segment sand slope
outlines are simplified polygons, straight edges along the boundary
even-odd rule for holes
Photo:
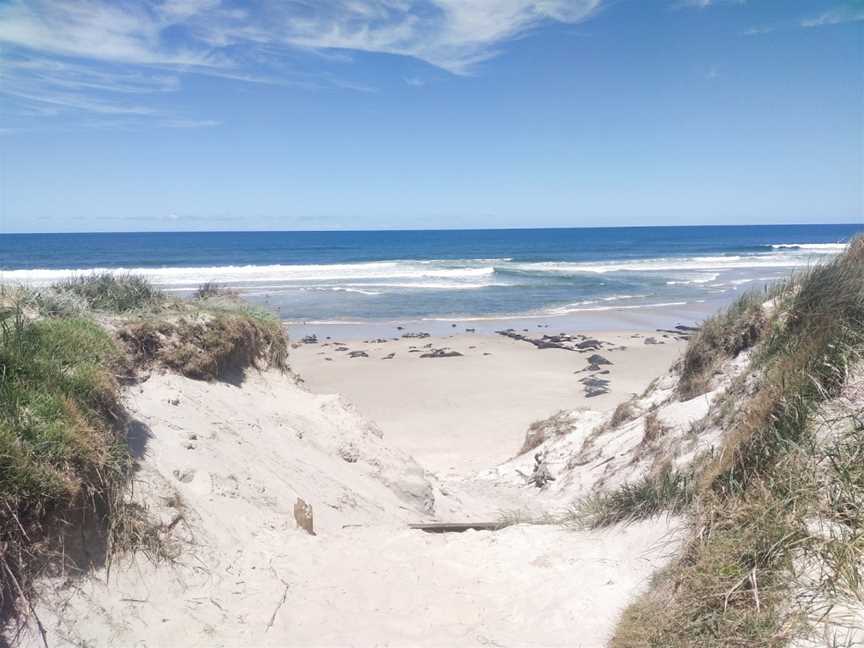
[[[496,532],[432,535],[406,529],[407,521],[468,514],[480,501],[487,512],[494,503],[495,483],[478,482],[476,502],[468,480],[455,489],[439,483],[406,454],[391,447],[376,428],[339,397],[310,394],[279,373],[251,373],[241,387],[156,374],[128,393],[128,407],[138,422],[131,431],[141,462],[135,495],[165,524],[174,523],[172,537],[182,550],[176,564],[155,566],[140,557],[114,563],[109,579],[103,569],[83,578],[42,580],[38,612],[47,629],[50,645],[103,646],[380,646],[446,645],[601,646],[612,630],[619,611],[675,549],[674,523],[661,519],[601,533],[583,533],[559,527],[520,525]],[[292,506],[299,495],[314,505],[317,537],[296,528]],[[534,489],[502,483],[502,503],[509,503],[514,493],[539,501],[543,496]],[[22,646],[42,644],[33,629],[22,637]]]

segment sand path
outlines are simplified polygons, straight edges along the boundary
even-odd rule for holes
[[[676,550],[676,523],[662,518],[602,532],[523,524],[496,531],[433,535],[406,528],[409,521],[490,518],[500,509],[543,510],[543,494],[529,486],[472,478],[469,470],[511,456],[524,434],[523,422],[578,401],[573,372],[586,358],[573,352],[541,350],[502,337],[446,341],[465,345],[465,357],[390,361],[368,358],[316,362],[349,370],[343,387],[358,403],[357,410],[341,398],[308,392],[280,374],[251,372],[242,386],[194,381],[158,372],[129,392],[128,405],[144,431],[136,490],[153,514],[167,522],[183,514],[175,530],[184,550],[175,564],[155,566],[141,558],[114,562],[109,579],[103,568],[82,579],[45,579],[38,609],[52,646],[453,646],[604,646],[622,609]],[[648,347],[639,341],[631,351],[611,352],[620,392],[640,390],[671,361],[672,347]],[[291,507],[298,496],[314,505],[318,535],[310,536],[296,527]],[[407,454],[407,446],[445,470],[443,478],[433,476]],[[383,439],[365,416],[377,405],[387,415]],[[310,369],[312,347],[295,350],[294,368]],[[20,644],[41,646],[39,635],[31,631]]]

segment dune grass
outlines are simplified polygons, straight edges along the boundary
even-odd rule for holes
[[[169,299],[141,277],[101,274],[74,278],[39,291],[0,289],[0,621],[14,617],[31,593],[31,581],[42,573],[71,573],[109,560],[117,552],[138,551],[155,560],[170,558],[172,550],[164,543],[162,530],[147,519],[147,512],[130,499],[130,480],[134,466],[126,438],[127,415],[121,403],[119,379],[131,379],[136,364],[156,361],[185,375],[205,379],[222,379],[237,371],[264,364],[287,370],[287,341],[276,317],[235,300],[196,302]]]
[[[569,410],[562,410],[550,416],[531,423],[527,432],[522,446],[517,454],[521,455],[534,449],[543,444],[545,441],[554,437],[561,436],[573,429],[573,420]]]
[[[616,428],[633,419],[637,416],[638,411],[633,403],[633,399],[631,399],[620,403],[615,409],[611,418],[607,426],[611,429]]]
[[[634,482],[626,483],[611,491],[601,491],[581,500],[571,509],[568,521],[584,528],[600,528],[622,523],[629,523],[651,518],[664,513],[677,514],[685,510],[692,500],[693,492],[692,475],[669,469],[657,475],[647,475]]]
[[[124,413],[118,399],[118,385],[113,373],[123,359],[110,336],[90,320],[77,318],[29,320],[18,303],[0,311],[0,539],[0,594],[3,610],[7,612],[21,590],[26,590],[29,577],[42,566],[63,534],[57,520],[75,521],[87,516],[103,523],[120,498],[131,464],[123,436]]]
[[[218,298],[222,298],[239,299],[239,293],[235,290],[215,282],[210,281],[200,284],[193,294],[193,298],[197,300],[208,300]]]
[[[143,277],[128,274],[121,275],[106,272],[76,276],[52,285],[51,290],[58,295],[67,294],[77,296],[85,301],[89,309],[97,311],[105,311],[115,313],[123,313],[159,305],[165,301],[164,294]]]
[[[733,358],[756,343],[767,329],[768,319],[762,305],[769,297],[766,293],[757,292],[744,294],[723,311],[705,321],[696,335],[690,340],[682,361],[679,391],[683,399],[693,398],[709,391],[711,375],[723,360]]]
[[[753,366],[762,377],[754,395],[731,410],[724,445],[698,477],[692,517],[693,535],[681,558],[657,580],[651,590],[625,612],[612,643],[614,647],[655,646],[781,646],[809,631],[838,595],[861,601],[864,581],[864,501],[862,412],[851,411],[834,421],[822,434],[814,433],[820,409],[837,396],[864,352],[864,240],[858,238],[836,260],[813,268],[795,278],[776,296],[779,312],[754,355]],[[745,304],[737,310],[743,322],[735,330],[748,332],[759,319]],[[716,349],[736,348],[719,344],[708,345]],[[726,339],[721,331],[713,339]]]
[[[241,374],[249,367],[272,367],[287,371],[288,344],[279,320],[268,313],[239,304],[225,306],[186,310],[168,317],[148,315],[126,322],[117,333],[138,364],[159,364],[190,378],[204,380],[226,379]]]

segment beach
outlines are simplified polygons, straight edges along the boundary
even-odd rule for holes
[[[864,648],[864,174],[862,43],[864,0],[664,0],[660,2],[590,0],[0,0],[0,144],[0,648]]]
[[[381,644],[431,646],[451,645],[600,646],[607,641],[623,608],[673,556],[682,538],[680,519],[658,518],[600,532],[532,522],[567,510],[575,490],[538,489],[520,475],[531,455],[518,456],[529,425],[562,409],[586,409],[590,420],[602,421],[618,403],[642,392],[680,356],[687,331],[550,332],[545,327],[494,334],[460,333],[444,337],[415,332],[389,340],[294,339],[288,358],[290,372],[248,370],[240,380],[200,381],[152,366],[125,392],[124,401],[133,426],[129,441],[139,461],[134,490],[178,553],[167,565],[125,556],[78,583],[48,578],[39,582],[38,615],[51,634],[71,644],[163,646],[179,641],[188,646],[226,645],[368,646]],[[502,527],[454,534],[426,534],[408,524],[470,520]],[[309,507],[311,535],[299,527],[296,503]],[[40,645],[34,629],[23,636],[22,645]],[[553,471],[565,479],[565,467],[556,461]],[[526,516],[523,524],[505,521],[512,515]]]
[[[785,358],[797,361],[795,389],[809,390],[809,367],[836,348],[826,333],[818,356],[794,342],[769,373],[760,365],[766,345],[784,332],[792,309],[822,308],[817,301],[796,302],[796,291],[751,294],[698,326],[682,323],[679,310],[656,311],[660,327],[628,328],[585,329],[564,318],[346,322],[293,325],[252,307],[231,291],[212,287],[190,300],[167,295],[140,278],[104,274],[34,290],[9,303],[20,315],[20,329],[10,329],[9,346],[39,340],[37,363],[57,373],[35,386],[54,399],[71,371],[94,382],[66,396],[102,427],[84,427],[84,417],[68,418],[72,431],[97,447],[115,440],[128,446],[128,459],[105,452],[86,457],[96,467],[75,478],[119,507],[119,549],[108,549],[99,528],[75,527],[82,539],[54,538],[63,551],[46,556],[53,569],[37,573],[18,597],[20,628],[10,623],[3,632],[20,646],[69,645],[307,646],[440,645],[615,646],[622,636],[679,632],[694,602],[669,598],[663,579],[687,570],[697,516],[718,497],[694,485],[723,469],[724,458],[751,461],[730,432],[744,428],[753,439],[771,424]],[[803,395],[838,394],[840,411],[860,411],[861,389],[857,368],[841,391],[823,368],[821,390]],[[824,270],[859,286],[860,258],[848,253]],[[130,483],[83,481],[129,466]],[[28,359],[18,353],[15,390],[34,389],[24,378]],[[708,558],[699,578],[728,581]],[[804,276],[801,292],[822,288],[823,281]],[[16,541],[25,546],[40,529],[32,525]],[[643,604],[656,606],[650,625],[640,613]],[[758,529],[764,517],[760,508],[746,524]],[[817,453],[808,476],[828,462]],[[114,375],[121,357],[126,372],[121,383]],[[66,364],[50,362],[62,347]],[[834,337],[855,329],[840,323]],[[82,304],[86,311],[57,311]]]
[[[677,358],[686,344],[681,334],[653,331],[555,331],[555,335],[583,336],[600,344],[583,349],[537,348],[533,343],[493,333],[467,333],[463,330],[448,336],[403,337],[393,325],[395,336],[372,341],[316,338],[316,342],[295,341],[291,352],[292,366],[310,390],[317,393],[340,393],[380,426],[389,440],[416,458],[429,469],[443,475],[463,475],[489,467],[513,457],[519,451],[529,425],[560,410],[583,407],[606,410],[645,390],[651,380],[665,371]],[[516,332],[537,339],[550,334],[546,326]],[[594,396],[584,381],[593,379],[609,382]],[[586,371],[594,354],[609,362],[592,371]],[[425,357],[437,351],[440,357]]]

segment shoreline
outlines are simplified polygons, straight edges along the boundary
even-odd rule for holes
[[[392,320],[316,321],[293,321],[283,319],[283,326],[293,341],[314,335],[321,338],[358,341],[382,338],[398,339],[407,333],[427,333],[432,336],[443,337],[462,332],[491,335],[501,330],[511,329],[544,332],[586,333],[595,332],[644,332],[671,329],[678,325],[695,326],[715,313],[740,294],[736,294],[719,299],[651,306],[598,308],[558,315],[530,314],[508,316],[442,317],[396,319]]]

